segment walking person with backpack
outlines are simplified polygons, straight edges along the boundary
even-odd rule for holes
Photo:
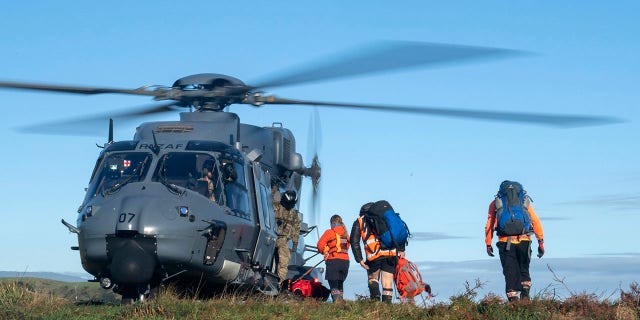
[[[537,255],[540,259],[544,254],[544,237],[542,225],[532,206],[530,198],[519,182],[506,180],[501,183],[498,193],[490,204],[488,212],[488,218],[485,228],[485,241],[487,254],[493,258],[494,254],[492,245],[493,233],[495,229],[498,239],[497,246],[505,280],[506,295],[509,301],[514,301],[520,299],[530,299],[531,279],[529,269],[531,258],[531,233],[535,234],[538,244]]]
[[[346,231],[342,218],[338,215],[333,215],[330,219],[331,228],[325,231],[318,241],[317,246],[319,252],[323,254],[326,266],[326,274],[325,279],[328,281],[333,302],[344,300],[344,290],[343,285],[348,274],[349,264],[349,257],[348,252],[350,244],[349,235]]]
[[[405,256],[404,252],[408,234],[408,229],[391,207],[387,201],[382,200],[375,203],[367,203],[361,207],[359,216],[353,224],[351,232],[351,248],[355,259],[368,273],[368,286],[371,300],[392,303],[394,275],[398,259]],[[364,247],[367,260],[363,259],[360,239]],[[395,229],[396,232],[392,232],[392,225]],[[395,228],[399,224],[403,225],[399,228]],[[382,293],[380,289],[380,281],[382,286]]]

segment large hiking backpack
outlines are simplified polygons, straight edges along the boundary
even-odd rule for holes
[[[420,294],[426,290],[426,286],[416,264],[404,258],[398,258],[398,261],[394,275],[394,279],[398,293],[403,298],[412,298]]]
[[[528,212],[528,207],[531,201],[520,183],[507,180],[501,183],[499,191],[494,201],[497,221],[496,229],[498,236],[513,236],[525,234],[532,230],[531,219]]]
[[[407,244],[410,233],[406,224],[394,210],[388,202],[384,200],[381,200],[374,203],[365,214],[367,225],[378,238],[381,244],[383,249],[392,249],[397,247],[402,244]]]

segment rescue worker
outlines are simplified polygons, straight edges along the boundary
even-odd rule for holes
[[[405,243],[398,245],[398,248],[390,249],[383,249],[379,240],[366,223],[365,214],[371,207],[374,203],[370,202],[361,207],[359,216],[353,224],[351,234],[350,243],[355,260],[367,271],[368,277],[368,285],[371,300],[391,303],[393,296],[393,288],[394,274],[397,263],[397,257],[404,257]],[[361,249],[360,240],[362,240],[366,257],[366,262],[363,258]],[[380,281],[382,285],[382,294],[380,290]]]
[[[348,274],[349,264],[349,257],[348,253],[349,245],[349,235],[346,231],[342,218],[338,215],[333,215],[330,219],[331,228],[325,231],[317,243],[318,251],[323,254],[326,266],[326,274],[325,279],[328,281],[333,302],[344,300],[344,291],[343,284]]]
[[[234,182],[237,180],[238,176],[233,164],[233,161],[225,159],[222,159],[222,172],[223,180],[226,182]]]
[[[531,258],[531,233],[534,233],[538,242],[538,258],[542,257],[545,251],[544,246],[544,237],[542,225],[531,204],[531,200],[527,194],[523,191],[524,197],[523,202],[523,206],[530,218],[531,224],[531,230],[523,230],[522,234],[511,236],[498,234],[498,241],[496,245],[499,251],[499,255],[505,279],[505,289],[508,300],[513,301],[520,299],[529,299],[531,284],[531,280],[529,269]],[[487,254],[493,258],[494,254],[492,245],[493,233],[498,228],[498,220],[497,215],[498,209],[502,209],[496,206],[507,206],[494,200],[489,205],[487,222],[485,228],[485,241]],[[519,183],[506,180],[501,183],[501,188],[515,183],[521,188]],[[496,199],[500,198],[497,194]]]
[[[214,191],[215,187],[215,183],[213,175],[214,166],[215,162],[211,159],[207,159],[203,164],[202,169],[202,174],[203,174],[202,178],[198,179],[200,181],[205,181],[207,185],[206,195],[212,202],[216,202],[216,199]]]
[[[281,285],[286,278],[291,255],[288,243],[290,239],[293,245],[292,247],[295,252],[298,245],[300,230],[300,221],[297,210],[294,208],[297,201],[296,191],[290,190],[281,194],[280,205],[274,205],[275,216],[278,227],[276,245],[278,256],[278,262],[277,271],[280,282]]]

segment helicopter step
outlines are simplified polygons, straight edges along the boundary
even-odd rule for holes
[[[275,296],[279,294],[279,280],[277,275],[268,271],[262,274],[262,283],[258,287],[258,291],[268,296]]]

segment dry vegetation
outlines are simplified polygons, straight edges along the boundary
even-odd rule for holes
[[[450,298],[448,302],[424,306],[419,298],[416,305],[375,303],[362,299],[335,304],[309,300],[300,301],[290,297],[269,298],[261,296],[227,295],[214,299],[202,301],[181,297],[171,290],[165,290],[152,300],[131,305],[122,305],[112,300],[97,301],[95,297],[81,301],[75,299],[64,286],[74,286],[70,284],[40,279],[11,279],[0,282],[0,319],[212,319],[413,319],[626,319],[640,319],[640,285],[634,283],[627,289],[620,289],[615,297],[601,298],[594,294],[576,293],[565,299],[560,299],[550,291],[544,291],[532,300],[515,303],[507,303],[501,297],[491,294],[481,298],[477,298],[477,290],[483,285],[478,281],[473,284],[466,283],[466,288],[462,294]],[[82,291],[91,295],[94,289],[103,290],[96,286]],[[84,289],[74,288],[74,293]]]

